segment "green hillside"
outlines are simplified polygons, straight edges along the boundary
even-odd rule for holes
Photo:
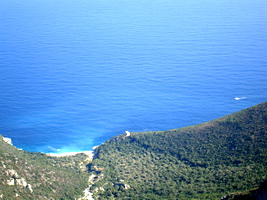
[[[17,149],[3,141],[4,137],[0,136],[0,199],[11,200],[15,199],[22,200],[41,200],[45,199],[54,200],[72,200],[77,199],[83,194],[83,190],[88,187],[88,175],[89,177],[90,189],[94,194],[95,199],[137,199],[147,199],[151,200],[155,199],[208,200],[218,199],[229,200],[267,200],[267,189],[266,185],[267,173],[267,102],[241,111],[203,124],[172,130],[156,132],[131,133],[117,136],[100,145],[95,151],[94,160],[87,165],[91,174],[87,174],[85,165],[88,160],[85,154],[79,154],[75,156],[61,157],[50,157],[42,153],[32,153]]]
[[[227,194],[249,190],[260,185],[261,181],[267,180],[267,102],[255,106],[241,111],[203,124],[172,130],[157,132],[130,133],[130,136],[120,135],[109,140],[98,147],[95,151],[95,157],[90,167],[94,177],[92,189],[96,199],[211,199],[209,200],[219,199]]]
[[[83,191],[87,186],[88,173],[84,172],[79,163],[83,162],[88,156],[81,154],[75,156],[63,157],[62,158],[50,157],[45,154],[39,153],[31,153],[20,150],[9,144],[3,141],[3,137],[0,135],[0,199],[9,200],[41,200],[45,199],[54,200],[61,200],[73,199],[79,196],[83,195]]]
[[[255,188],[249,191],[243,192],[239,192],[231,194],[225,196],[220,200],[266,200],[267,198],[267,181],[265,181],[257,188]]]

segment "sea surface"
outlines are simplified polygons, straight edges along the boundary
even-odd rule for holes
[[[133,132],[167,130],[205,122],[252,106],[267,100],[267,0],[261,0],[55,0],[0,0],[0,134],[12,138],[13,144],[19,148],[30,151],[51,152],[58,153],[78,151],[87,151],[112,137],[123,133],[127,130]]]

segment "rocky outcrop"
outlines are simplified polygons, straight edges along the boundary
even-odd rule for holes
[[[15,185],[15,179],[11,178],[7,180],[6,183],[7,185],[11,186]]]
[[[18,173],[14,170],[12,169],[7,169],[5,172],[7,176],[8,177],[16,179],[20,178],[19,177]]]
[[[130,185],[126,184],[125,182],[124,184],[124,180],[120,180],[120,182],[118,183],[113,184],[116,186],[118,186],[124,188],[126,190],[131,188]]]
[[[29,184],[28,183],[26,187],[32,194],[33,191],[32,186]]]
[[[6,184],[10,186],[14,186],[15,185],[19,186],[23,188],[27,188],[30,192],[33,192],[32,186],[26,182],[25,178],[19,176],[17,172],[15,170],[11,169],[7,169],[5,172],[6,175],[8,179],[7,178]]]
[[[37,200],[46,199],[76,199],[83,195],[82,190],[88,187],[87,180],[88,173],[86,169],[83,165],[88,165],[89,161],[89,155],[88,157],[80,153],[74,156],[62,157],[54,157],[48,156],[43,153],[34,153],[21,150],[7,143],[10,140],[4,139],[2,135],[0,135],[0,200],[31,199]],[[94,156],[90,154],[92,158]],[[80,169],[83,167],[84,170]]]
[[[3,140],[7,143],[11,145],[13,145],[12,142],[11,138],[3,137]]]
[[[28,185],[25,179],[23,178],[18,178],[20,179],[16,179],[16,185],[18,185],[22,187],[25,187],[25,189],[27,185]]]

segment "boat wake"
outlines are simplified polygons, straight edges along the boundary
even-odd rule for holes
[[[248,98],[246,97],[236,97],[233,99],[238,100],[243,100]]]

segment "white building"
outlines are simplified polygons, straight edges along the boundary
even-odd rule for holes
[[[131,135],[129,131],[125,131],[126,138],[127,137]]]

